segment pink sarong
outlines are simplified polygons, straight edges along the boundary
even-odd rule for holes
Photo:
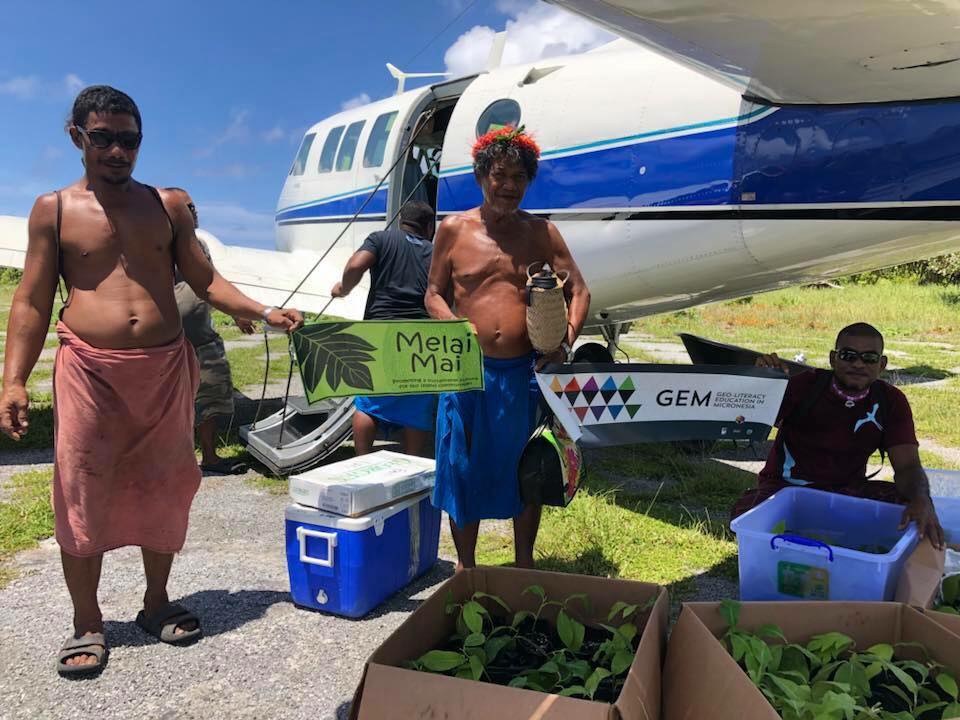
[[[61,321],[56,325],[60,344],[54,366],[55,461],[53,495],[57,542],[68,555],[89,556],[129,544],[164,553],[178,552],[184,544],[190,507],[201,478],[193,443],[194,400],[200,376],[194,351],[182,335],[168,345],[135,349],[106,349],[94,347],[81,340]]]

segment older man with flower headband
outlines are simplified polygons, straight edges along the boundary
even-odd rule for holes
[[[507,127],[487,133],[474,144],[473,153],[475,177],[483,192],[482,205],[445,219],[436,234],[425,305],[431,316],[438,319],[467,318],[475,328],[484,354],[485,390],[440,395],[437,420],[435,505],[448,512],[459,561],[458,569],[473,567],[480,519],[513,518],[517,567],[532,567],[534,544],[540,520],[540,506],[523,506],[519,495],[517,468],[521,453],[535,425],[539,396],[534,376],[534,366],[563,360],[581,330],[589,308],[590,295],[560,233],[552,223],[519,209],[527,187],[537,173],[539,149],[535,141],[520,128]],[[525,297],[526,267],[535,262],[547,262],[554,270],[570,272],[564,288],[569,306],[569,323],[565,340],[555,352],[537,357],[527,334]]]

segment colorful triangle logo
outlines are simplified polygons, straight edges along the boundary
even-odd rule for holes
[[[588,402],[588,403],[592,403],[594,398],[598,395],[599,391],[595,389],[593,390],[586,390],[586,389],[582,391]]]
[[[630,418],[633,419],[641,407],[641,405],[626,405],[626,409],[628,413]]]
[[[564,392],[578,392],[580,389],[580,387],[575,376],[570,381],[564,388]]]
[[[606,391],[615,391],[618,389],[616,384],[611,375],[604,383],[601,390]]]
[[[597,383],[595,378],[591,376],[588,381],[584,384],[582,389],[585,391],[596,391],[600,389]]]
[[[597,420],[599,420],[605,409],[605,406],[594,406],[589,408],[592,412]]]
[[[555,376],[550,386],[551,390],[559,397],[563,394],[563,389],[559,379]]]
[[[619,388],[621,391],[628,390],[632,391],[635,390],[635,386],[630,376],[627,376],[624,381],[620,384]]]
[[[624,408],[622,405],[609,405],[608,408],[613,419],[616,420],[618,416]]]
[[[621,402],[626,403],[635,392],[635,390],[621,388],[619,391],[619,394]]]
[[[572,408],[582,423],[590,407],[578,407]]]
[[[563,393],[567,400],[569,405],[573,406],[577,400],[580,395],[580,391],[578,390],[576,391],[567,391]]]

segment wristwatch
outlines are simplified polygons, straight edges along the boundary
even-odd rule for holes
[[[273,306],[268,306],[261,313],[262,317],[265,322],[269,322],[268,318],[270,313],[279,309]]]

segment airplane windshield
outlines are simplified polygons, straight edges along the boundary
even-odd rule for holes
[[[301,175],[305,172],[306,162],[315,137],[315,133],[309,133],[304,138],[290,171],[289,175]]]

